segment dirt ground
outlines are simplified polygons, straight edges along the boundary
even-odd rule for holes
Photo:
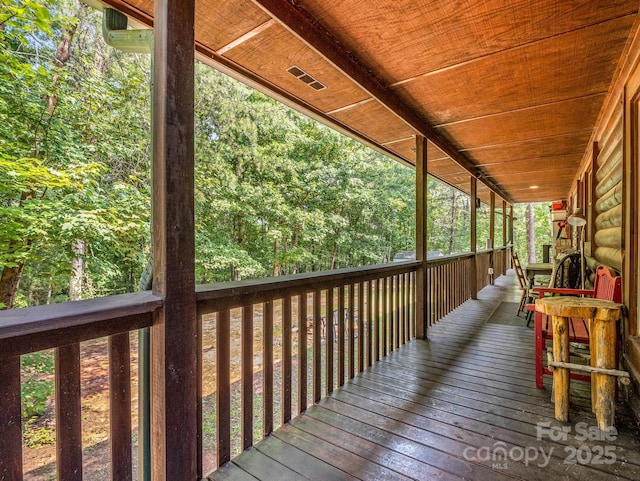
[[[83,452],[84,479],[91,481],[109,481],[109,405],[107,339],[98,339],[81,344]],[[215,397],[216,387],[215,364],[216,351],[215,316],[211,315],[203,320],[203,428],[204,434],[203,447],[205,471],[211,471],[215,465]],[[55,479],[55,442],[33,448],[25,445],[23,459],[26,481],[49,481]],[[263,346],[262,308],[258,305],[254,311],[254,419],[256,438],[261,438],[261,421]],[[241,309],[231,310],[231,356],[232,416],[240,416]],[[132,434],[133,444],[134,470],[137,463],[137,406],[138,402],[137,369],[138,333],[131,333],[132,426],[135,430]],[[274,393],[280,392],[281,374],[278,364],[281,358],[281,303],[276,302],[274,306]],[[45,428],[51,430],[55,440],[55,409],[53,395],[47,405],[45,414],[29,426],[30,430]],[[280,419],[280,401],[276,398],[274,419]],[[297,307],[294,302],[293,332],[297,332]],[[293,355],[297,358],[297,334],[292,336]],[[233,442],[232,447],[234,454],[239,454],[239,442]],[[293,369],[295,386],[297,369]],[[233,425],[239,430],[239,422]]]

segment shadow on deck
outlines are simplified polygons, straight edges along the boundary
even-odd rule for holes
[[[468,301],[429,330],[429,341],[412,341],[371,368],[211,475],[210,480],[361,480],[408,479],[431,480],[587,480],[640,479],[640,445],[624,405],[617,406],[617,435],[603,439],[590,408],[588,383],[572,382],[571,423],[555,422],[549,384],[541,390],[535,388],[533,334],[523,319],[508,315],[505,303],[517,300],[513,276],[502,276],[495,285],[484,288],[478,301]],[[495,319],[501,305],[503,314]]]

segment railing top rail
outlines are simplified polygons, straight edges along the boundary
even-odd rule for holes
[[[72,302],[0,311],[0,357],[26,353],[136,329],[151,325],[153,312],[162,306],[162,298],[148,291],[129,294],[124,294]]]
[[[463,253],[447,255],[427,260],[427,267],[437,267],[437,266],[449,264],[463,260],[469,259],[474,257],[474,254],[471,252],[465,252]]]
[[[282,295],[288,295],[336,286],[415,271],[422,263],[415,261],[404,261],[392,263],[332,270],[265,278],[252,280],[215,283],[196,286],[197,301],[209,301],[241,296],[249,296],[268,293]]]

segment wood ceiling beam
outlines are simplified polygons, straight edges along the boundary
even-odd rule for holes
[[[271,19],[266,22],[253,29],[230,43],[217,50],[216,54],[222,55],[230,50],[254,37],[270,27],[276,23],[274,19]]]
[[[471,174],[477,177],[482,172],[471,160],[456,147],[452,141],[443,134],[435,130],[425,119],[412,109],[395,93],[389,88],[351,52],[344,48],[335,36],[306,11],[300,7],[286,0],[252,0],[255,4],[281,23],[284,27],[314,50],[345,75],[357,84],[370,95],[419,133],[423,135]],[[486,179],[479,179],[488,187],[493,190],[501,197],[509,202],[509,197],[493,183]]]

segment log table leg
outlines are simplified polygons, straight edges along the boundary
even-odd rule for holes
[[[594,327],[595,321],[589,318],[589,342],[590,364],[591,367],[597,367],[596,363],[597,355],[597,342],[595,342],[595,332]],[[591,375],[591,408],[593,413],[597,412],[596,411],[597,398],[596,381],[596,374],[594,371]]]
[[[595,373],[594,375],[595,381],[593,385],[595,397],[592,397],[592,406],[595,412],[598,426],[601,430],[605,431],[614,425],[615,409],[616,377],[607,374]],[[596,319],[592,321],[594,342],[595,346],[595,367],[607,369],[616,369],[616,348],[617,344],[616,329],[616,321],[609,320]]]
[[[623,371],[617,371],[617,321],[620,319],[623,305],[602,299],[558,296],[536,299],[535,310],[551,317],[553,333],[553,364],[555,368],[553,375],[553,397],[555,404],[555,416],[557,420],[567,422],[569,406],[569,367],[584,370],[584,366],[570,363],[568,322],[570,318],[588,319],[590,329],[591,368],[596,370],[592,378],[592,408],[595,412],[599,428],[605,431],[614,425],[616,385],[616,376],[621,375]]]
[[[553,388],[555,408],[555,418],[560,421],[568,422],[569,406],[570,372],[568,368],[555,368],[553,376]],[[555,361],[564,362],[568,363],[570,359],[569,343],[568,318],[557,316],[552,316],[553,336],[553,356]]]

